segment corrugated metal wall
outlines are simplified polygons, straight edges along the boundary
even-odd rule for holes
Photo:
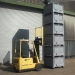
[[[4,62],[2,61],[4,60],[7,55],[8,57],[9,55],[6,54],[9,54],[8,51],[9,53],[10,51],[10,56],[9,59],[8,59],[11,63],[12,61],[12,42],[13,38],[20,29],[22,30],[23,29],[29,29],[29,39],[34,40],[34,30],[37,26],[38,27],[42,26],[42,13],[41,15],[42,11],[40,10],[35,9],[19,6],[7,4],[4,4],[0,3],[0,62]],[[25,33],[21,33],[22,36],[22,34],[25,35]],[[42,58],[41,59],[42,61]]]
[[[65,10],[73,12],[75,12],[75,7],[74,9],[75,5],[75,0],[72,1],[72,0],[67,1],[65,0],[65,2],[61,2],[60,4],[63,4]],[[63,1],[64,0],[62,0],[62,1]]]
[[[65,40],[75,40],[75,33],[74,35],[75,27],[75,17],[67,15],[64,15],[64,20],[65,32]]]
[[[65,41],[65,55],[67,58],[71,57],[75,57],[75,41]]]
[[[64,15],[64,20],[65,34],[65,56],[68,57],[74,57],[75,55],[75,17],[74,16]]]

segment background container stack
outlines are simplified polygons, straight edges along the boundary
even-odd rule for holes
[[[63,10],[63,6],[58,4],[53,3],[51,4],[50,4],[44,7],[44,12],[43,19],[44,27],[43,25],[44,29],[44,65],[47,67],[55,68],[56,67],[64,67],[64,58],[65,54],[64,47],[64,24],[63,15],[64,11]]]

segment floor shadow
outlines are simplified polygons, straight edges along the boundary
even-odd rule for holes
[[[42,64],[42,68],[49,69],[57,69],[61,68],[59,69],[64,68],[64,66],[52,68],[53,67],[47,67],[43,65],[45,64]]]
[[[3,65],[9,66],[10,64],[10,52],[9,50],[3,60]]]
[[[41,64],[42,66],[42,68],[49,69],[53,69],[51,67],[47,67],[43,65],[45,64]]]
[[[1,65],[0,70],[4,71],[13,72],[15,73],[15,71],[12,66],[2,66]]]
[[[13,66],[0,66],[0,70],[9,72],[16,73],[20,73],[14,69]],[[22,70],[21,73],[27,72],[36,71],[33,69],[30,69],[26,70]]]
[[[0,63],[0,66],[2,66],[2,63]]]

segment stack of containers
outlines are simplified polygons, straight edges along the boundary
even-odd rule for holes
[[[43,17],[44,27],[43,25],[44,29],[44,65],[47,67],[55,68],[56,67],[64,67],[64,58],[65,54],[64,47],[64,22],[63,17],[64,11],[63,10],[63,6],[58,4],[53,3],[51,4],[50,4],[44,7],[44,13]]]

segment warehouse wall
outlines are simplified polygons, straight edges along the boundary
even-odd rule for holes
[[[65,40],[65,56],[68,57],[75,57],[75,17],[73,16],[68,15],[64,15],[64,24],[65,32],[64,30],[65,34],[65,38],[64,36]]]
[[[0,61],[1,63],[9,61],[10,62],[12,62],[12,56],[13,52],[12,54],[13,46],[14,42],[13,41],[15,36],[16,36],[18,37],[17,35],[15,34],[22,35],[20,36],[19,37],[24,38],[22,37],[27,35],[24,33],[26,32],[25,29],[29,30],[29,39],[34,40],[34,29],[37,27],[41,27],[42,25],[42,10],[35,9],[21,6],[12,5],[10,4],[0,3]],[[75,54],[75,49],[74,51],[75,47],[75,40],[74,42],[75,38],[75,33],[74,35],[75,29],[75,18],[74,16],[64,15],[65,35],[65,56],[74,56]],[[39,48],[41,49],[39,55],[40,53],[40,59],[43,60],[43,54],[42,47]],[[18,34],[19,33],[21,34]]]
[[[12,49],[13,45],[12,46],[13,42],[14,41],[12,41],[14,37],[15,36],[20,32],[20,35],[17,35],[17,37],[20,36],[24,35],[23,36],[27,35],[28,34],[24,32],[25,29],[29,30],[29,39],[34,40],[34,30],[37,26],[38,27],[42,26],[42,13],[41,15],[42,11],[40,10],[34,9],[26,7],[13,5],[2,3],[0,3],[0,61],[1,63],[6,62],[12,62],[12,51],[13,47]],[[21,38],[23,38],[22,36]]]
[[[62,4],[63,4],[65,10],[73,12],[75,12],[75,7],[74,9],[75,5],[75,0],[71,0],[73,1],[70,0],[69,1],[65,2],[67,1],[63,2],[59,3]]]
[[[65,41],[65,56],[66,58],[75,57],[75,41]]]
[[[74,35],[75,29],[75,17],[74,16],[64,15],[64,22],[65,34],[65,40],[75,40],[75,33]]]

